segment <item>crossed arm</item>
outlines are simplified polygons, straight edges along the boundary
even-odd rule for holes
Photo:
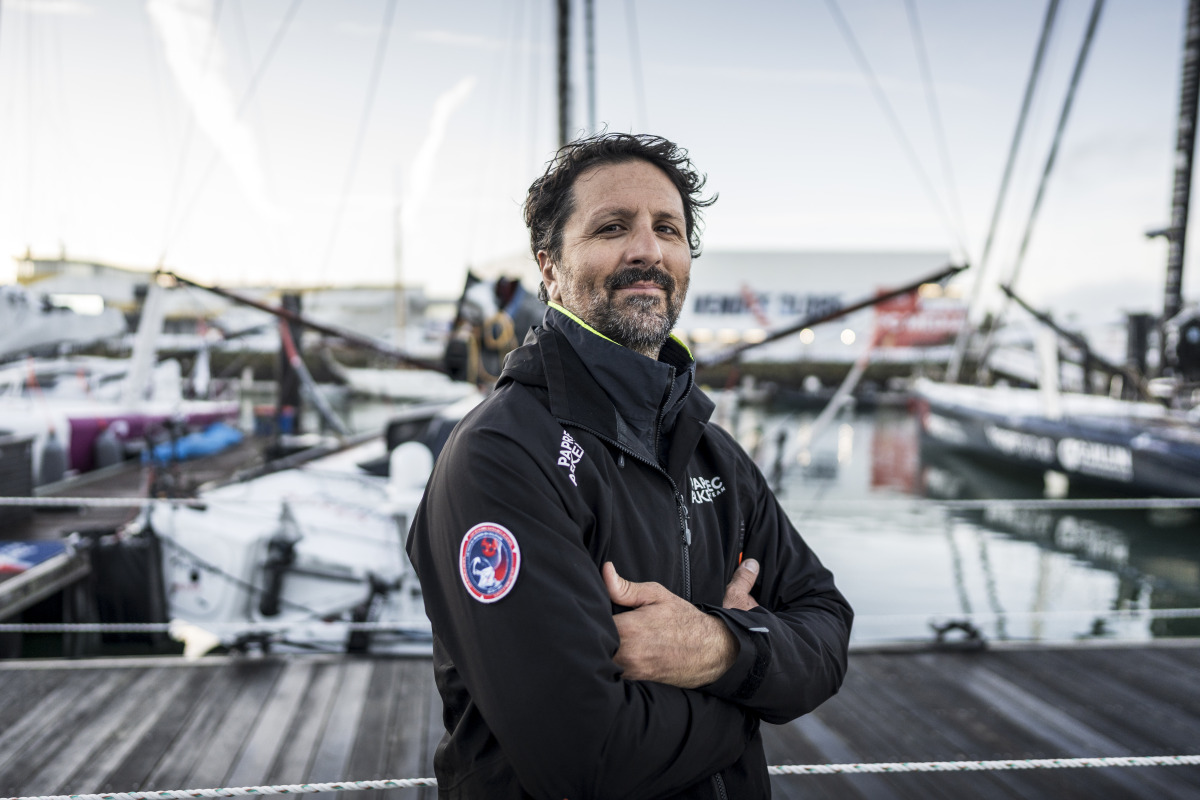
[[[601,571],[612,602],[632,610],[613,616],[621,642],[613,660],[622,668],[626,679],[652,681],[687,689],[695,688],[714,682],[732,666],[738,654],[738,642],[724,621],[700,610],[655,582],[635,583],[620,577],[611,562],[606,562]],[[722,607],[748,610],[759,605],[750,593],[758,576],[759,566],[756,560],[747,559],[738,568],[726,589]]]

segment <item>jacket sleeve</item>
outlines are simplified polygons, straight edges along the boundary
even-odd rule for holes
[[[835,585],[832,574],[822,564],[791,523],[756,466],[745,457],[746,506],[744,557],[757,559],[760,565],[759,579],[752,593],[760,605],[749,611],[702,606],[705,611],[722,617],[741,645],[736,662],[720,679],[701,689],[714,696],[733,701],[767,721],[779,725],[811,711],[839,690],[847,668],[847,647],[854,613]]]
[[[522,443],[496,429],[478,425],[466,435],[455,435],[440,457],[415,520],[408,547],[435,631],[488,726],[529,794],[545,798],[653,797],[674,792],[736,761],[755,732],[758,721],[735,704],[712,695],[653,683],[623,680],[613,657],[619,643],[609,598],[584,536],[592,520],[572,519],[552,480],[553,459],[535,459]],[[480,603],[467,592],[457,563],[463,534],[482,521],[505,526],[518,542],[521,563],[510,593],[493,603]]]

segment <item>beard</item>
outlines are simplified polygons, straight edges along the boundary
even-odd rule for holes
[[[681,287],[670,274],[658,267],[639,268],[630,267],[612,274],[604,282],[603,287],[571,287],[570,307],[586,322],[599,332],[621,345],[652,358],[656,358],[675,325],[681,312],[687,289],[687,279]],[[621,289],[644,281],[653,282],[664,290],[665,298],[655,295],[636,295],[616,298],[615,293]],[[592,289],[584,296],[578,296],[578,289]]]

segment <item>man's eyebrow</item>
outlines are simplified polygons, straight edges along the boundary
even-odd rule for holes
[[[638,213],[637,209],[619,206],[599,206],[588,213],[585,218],[590,221],[602,217],[620,217],[625,218],[634,216]],[[684,219],[680,213],[670,209],[654,211],[653,216],[657,219],[666,219],[682,223]]]

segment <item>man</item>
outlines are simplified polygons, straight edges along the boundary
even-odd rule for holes
[[[524,209],[549,308],[541,327],[510,355],[494,392],[459,424],[440,456],[409,536],[408,552],[420,578],[434,633],[434,661],[446,732],[435,758],[440,796],[451,798],[757,798],[770,796],[759,720],[780,723],[810,711],[838,690],[844,674],[852,612],[831,578],[786,518],[754,463],[726,432],[707,422],[714,405],[694,384],[694,363],[684,344],[669,336],[686,296],[692,258],[699,253],[698,218],[703,182],[681,149],[659,137],[605,134],[568,144],[530,189]]]

